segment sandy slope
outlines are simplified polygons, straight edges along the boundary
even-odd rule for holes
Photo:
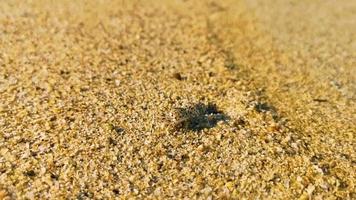
[[[233,0],[219,1],[75,1],[42,1],[3,1],[0,5],[0,198],[38,199],[51,198],[105,199],[110,198],[225,198],[270,199],[310,198],[355,199],[355,80],[356,49],[355,42],[356,4],[351,1],[264,1],[260,0],[244,1]]]

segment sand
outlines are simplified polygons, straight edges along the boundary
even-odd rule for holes
[[[356,199],[355,183],[356,82],[356,3],[347,0],[333,1],[281,0],[165,1],[108,1],[104,0],[86,1],[46,1],[15,1],[0,1],[0,199],[256,199]]]

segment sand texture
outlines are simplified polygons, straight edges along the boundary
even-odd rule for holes
[[[45,0],[0,0],[0,199],[242,199],[356,199],[356,10],[356,0],[226,0],[222,1],[204,0],[94,0],[80,1],[62,0],[55,1]]]

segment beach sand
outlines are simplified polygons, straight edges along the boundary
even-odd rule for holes
[[[203,1],[193,0],[140,1],[136,0],[50,1],[46,0],[30,1],[0,1],[0,199],[225,199],[355,199],[356,161],[355,146],[356,120],[356,2],[345,0],[248,0]]]

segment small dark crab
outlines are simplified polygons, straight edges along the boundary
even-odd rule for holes
[[[178,108],[176,114],[176,121],[174,124],[173,130],[183,130],[187,131],[191,130],[194,131],[199,131],[206,128],[211,128],[217,125],[218,122],[227,120],[228,118],[224,113],[218,110],[216,105],[211,103],[206,104],[200,103],[199,103],[183,108]]]

